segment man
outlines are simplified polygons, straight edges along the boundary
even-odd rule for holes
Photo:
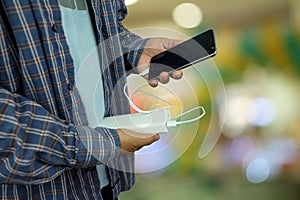
[[[89,126],[75,80],[76,58],[72,52],[72,41],[64,28],[68,22],[63,21],[62,8],[67,1],[45,0],[2,0],[0,4],[0,130],[0,196],[5,199],[117,199],[118,194],[122,191],[130,189],[134,182],[133,157],[129,152],[133,152],[158,140],[159,136],[155,133],[143,136],[127,130],[116,130]],[[123,0],[90,0],[86,2],[70,0],[80,9],[84,2],[90,15],[90,19],[97,45],[108,40],[107,46],[100,51],[108,58],[112,55],[124,55],[100,66],[103,73],[102,78],[105,101],[105,116],[129,113],[129,106],[120,89],[126,81],[125,66],[137,67],[138,72],[143,71],[148,65],[151,57],[157,53],[175,45],[178,41],[157,38],[144,40],[126,30],[121,23],[127,13]],[[100,164],[105,167],[100,174],[105,175],[108,183],[103,185],[103,180],[98,178],[96,166]],[[162,73],[160,79],[164,83],[168,82],[168,73]],[[181,78],[181,72],[176,72],[172,75],[176,78]],[[154,80],[151,85],[158,85]],[[145,45],[152,48],[143,49]]]

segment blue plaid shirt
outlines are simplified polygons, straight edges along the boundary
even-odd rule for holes
[[[73,61],[69,51],[61,21],[61,16],[58,0],[1,0],[0,5],[0,147],[0,198],[7,199],[101,199],[100,186],[95,166],[101,163],[107,164],[114,197],[117,197],[120,191],[128,190],[134,183],[133,155],[120,156],[119,151],[120,141],[116,131],[99,127],[94,129],[88,127],[84,109],[75,85]],[[121,23],[127,13],[123,0],[89,0],[90,10],[98,44],[103,43],[102,59],[102,66],[105,98],[106,116],[128,113],[129,109],[128,103],[122,93],[122,88],[126,80],[125,65],[136,66],[145,41],[136,35],[126,30]]]

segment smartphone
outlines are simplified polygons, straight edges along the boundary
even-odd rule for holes
[[[211,29],[204,32],[173,47],[153,57],[150,62],[149,75],[149,80],[158,78],[161,72],[167,72],[171,73],[175,70],[182,69],[201,61],[211,57],[215,56],[217,52],[215,41],[214,33],[212,29]]]

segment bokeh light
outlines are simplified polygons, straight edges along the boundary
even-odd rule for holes
[[[200,24],[191,26],[188,18],[183,26],[176,22],[174,18],[174,8],[184,2],[178,0],[170,1],[154,1],[141,1],[135,6],[129,7],[130,11],[127,23],[129,28],[158,27],[165,27],[192,36],[197,34],[208,28],[213,28],[216,34],[218,53],[213,59],[216,63],[224,81],[227,96],[226,101],[219,100],[217,114],[208,108],[207,114],[201,121],[198,134],[190,147],[173,165],[169,166],[160,174],[153,179],[149,180],[143,177],[138,180],[136,185],[124,200],[135,199],[145,199],[149,200],[162,199],[212,199],[217,200],[240,199],[272,200],[283,199],[296,200],[300,199],[299,189],[300,181],[300,156],[299,152],[300,140],[300,105],[300,58],[299,54],[300,44],[300,31],[299,14],[300,4],[298,0],[289,0],[243,1],[233,0],[222,2],[216,0],[208,1],[190,1],[202,10],[202,20]],[[217,144],[208,156],[203,159],[196,159],[195,155],[202,144],[201,130],[207,130],[210,118],[215,113],[221,119],[225,116],[225,122],[222,134]],[[201,105],[211,105],[210,97],[202,83],[194,76],[189,76],[189,80],[196,89],[198,100]],[[165,34],[164,37],[187,39],[178,35]],[[187,18],[191,9],[179,15],[182,19]],[[153,30],[150,36],[162,36],[158,30]],[[172,154],[161,155],[157,158],[167,160]],[[182,144],[178,143],[173,148],[178,148]],[[189,101],[183,101],[184,105],[189,105]],[[179,138],[184,141],[185,137]]]
[[[173,18],[176,23],[177,24],[181,27],[186,28],[194,28],[198,26],[199,26],[202,21],[203,15],[201,10],[197,5],[190,3],[182,3],[175,7],[173,11]]]
[[[251,162],[250,163],[247,168],[247,176],[248,180],[252,183],[261,183],[265,181],[269,177],[270,173],[270,166],[268,162],[263,158],[259,158],[257,159],[256,159]]]
[[[269,125],[276,119],[277,115],[276,107],[275,107],[270,99],[262,97],[257,97],[259,98],[254,98],[252,102],[252,106],[250,108],[250,114],[249,119],[250,117],[250,123],[255,126],[261,126],[261,127]]]
[[[125,3],[128,7],[128,5],[132,5],[138,2],[138,0],[125,0]]]
[[[245,135],[241,135],[233,140],[230,147],[230,152],[232,159],[238,163],[248,163],[250,159],[251,159],[255,156],[256,146],[255,141],[249,136]]]

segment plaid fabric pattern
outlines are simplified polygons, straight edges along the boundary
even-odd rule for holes
[[[1,0],[0,5],[0,147],[0,198],[8,199],[102,199],[95,165],[101,163],[107,164],[114,195],[116,198],[120,191],[128,190],[134,183],[133,155],[119,156],[119,148],[120,142],[116,131],[99,127],[95,129],[88,127],[84,109],[77,91],[74,76],[73,62],[65,38],[62,26],[58,0]],[[105,97],[106,116],[129,113],[129,107],[123,94],[122,87],[125,82],[125,62],[132,66],[136,66],[145,41],[123,27],[121,21],[125,18],[127,11],[123,1],[119,0],[89,0],[90,12],[96,28],[96,37],[103,50],[101,55]]]

